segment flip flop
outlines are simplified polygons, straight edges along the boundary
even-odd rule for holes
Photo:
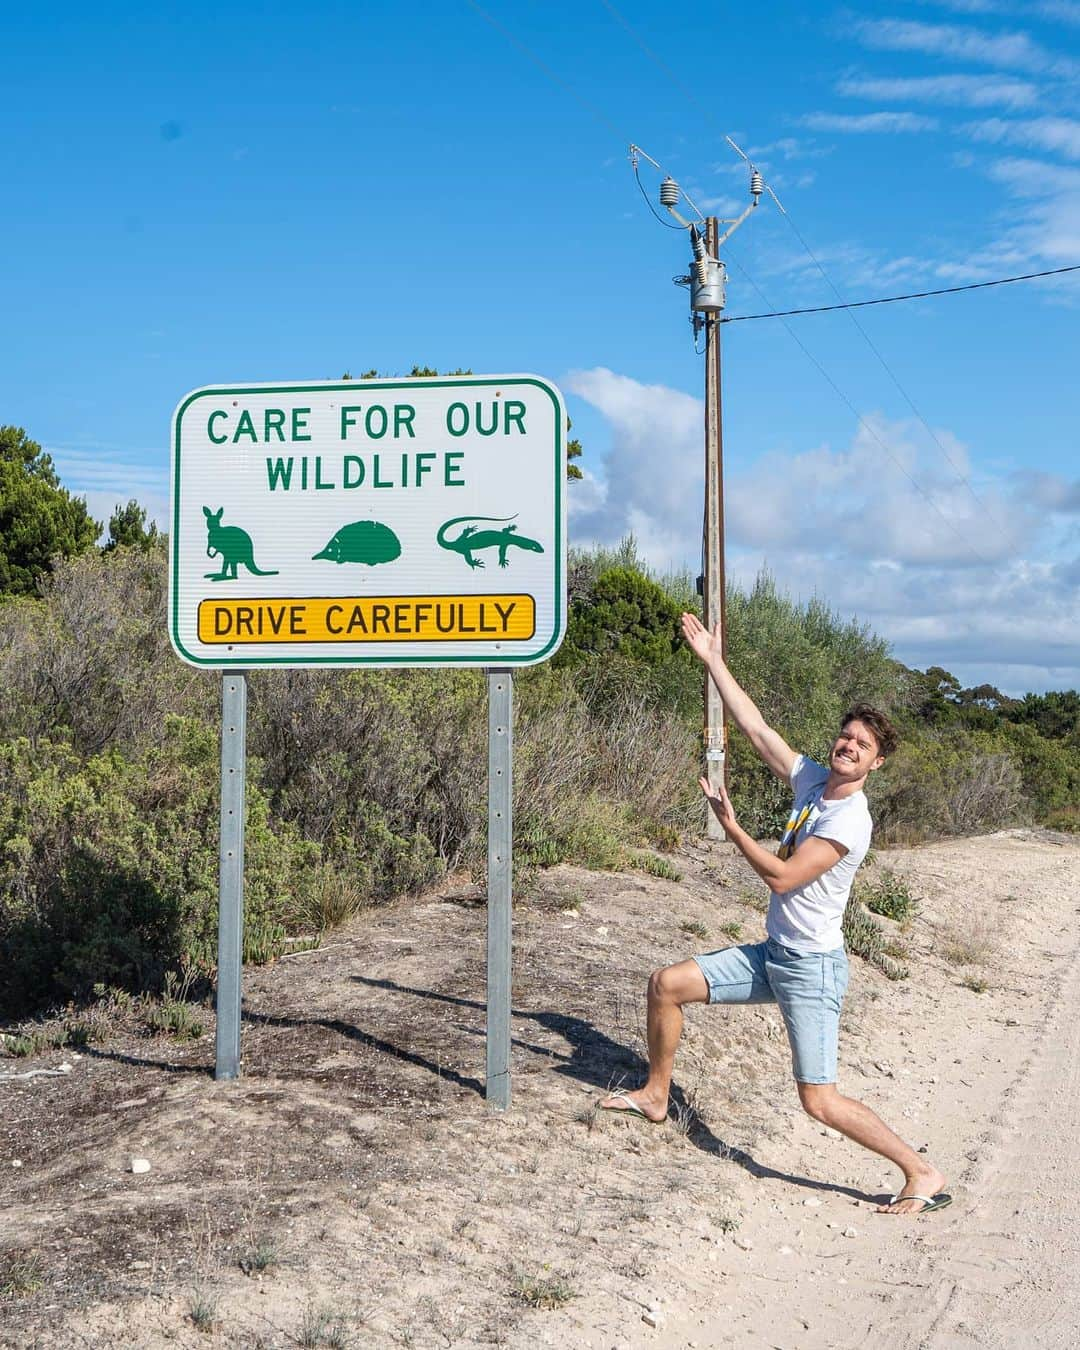
[[[623,1102],[623,1106],[605,1106],[602,1101],[597,1103],[598,1109],[609,1111],[619,1114],[637,1116],[651,1124],[660,1124],[649,1116],[630,1098],[628,1089],[618,1088],[607,1094],[606,1100],[617,1100]]]
[[[951,1203],[953,1197],[946,1193],[939,1193],[931,1197],[917,1194],[902,1195],[898,1193],[890,1198],[888,1204],[893,1205],[902,1200],[915,1200],[923,1202],[923,1208],[915,1213],[920,1214],[929,1213],[945,1207]]]

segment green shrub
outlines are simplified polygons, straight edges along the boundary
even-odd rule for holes
[[[594,581],[588,595],[572,603],[561,659],[569,662],[582,653],[619,654],[649,665],[658,664],[671,658],[681,645],[678,608],[658,583],[630,566],[616,566],[603,571]]]
[[[678,882],[682,875],[676,867],[668,860],[660,855],[645,851],[635,851],[630,854],[628,861],[631,868],[645,872],[657,878]]]
[[[42,585],[42,600],[0,604],[0,724],[6,737],[69,741],[81,758],[114,748],[132,757],[166,737],[166,715],[175,713],[213,722],[220,704],[219,681],[212,673],[196,671],[176,660],[169,645],[166,606],[167,572],[164,545],[160,541],[147,553],[120,548],[104,557],[96,552],[58,563]]]
[[[1047,739],[1040,735],[1035,726],[1027,723],[1015,724],[1004,725],[1001,733],[1003,748],[1018,768],[1023,791],[1037,820],[1050,812],[1074,808],[1080,799],[1080,748],[1062,741]]]
[[[197,1039],[202,1036],[204,1029],[189,998],[196,973],[193,967],[188,967],[181,978],[173,970],[166,973],[161,1000],[150,1005],[146,1020],[151,1030],[168,1034],[179,1040]]]
[[[207,968],[213,965],[217,931],[219,754],[214,732],[189,719],[171,718],[164,741],[131,761],[114,749],[82,763],[70,746],[25,740],[0,744],[0,960],[5,972],[0,1016],[90,993],[96,983],[137,990],[159,987],[167,971],[185,962]],[[270,829],[267,800],[254,781],[248,784],[245,853],[245,922],[252,930],[269,921],[284,922],[297,895],[305,891],[317,851],[287,828]]]
[[[888,869],[883,869],[877,878],[857,881],[855,891],[857,897],[871,913],[883,916],[902,924],[909,924],[919,912],[919,903],[911,893],[907,881],[902,877]]]
[[[879,771],[871,775],[867,790],[878,833],[885,841],[912,841],[944,835],[988,832],[1016,822],[1025,810],[1021,774],[997,735],[957,728],[907,740]]]
[[[883,929],[854,896],[849,899],[843,918],[842,927],[846,950],[880,970],[891,980],[907,978],[908,970],[885,953],[886,942]]]

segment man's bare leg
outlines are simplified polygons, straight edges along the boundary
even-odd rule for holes
[[[605,1109],[627,1111],[629,1101],[637,1106],[650,1121],[661,1122],[667,1117],[669,1094],[676,1050],[683,1030],[683,1005],[690,1002],[708,1002],[708,987],[700,968],[694,960],[687,960],[653,973],[649,980],[647,994],[647,1040],[649,1060],[649,1072],[645,1085],[634,1091],[601,1099],[598,1105]]]
[[[835,1084],[799,1084],[798,1089],[803,1108],[814,1118],[842,1133],[864,1147],[889,1159],[904,1173],[905,1183],[900,1194],[933,1196],[945,1186],[946,1178],[891,1130],[871,1109],[855,1099],[844,1097],[837,1090]],[[900,1198],[895,1205],[880,1205],[877,1212],[917,1214],[924,1206],[919,1202]]]

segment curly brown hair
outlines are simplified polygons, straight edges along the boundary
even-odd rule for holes
[[[894,752],[898,746],[900,737],[896,728],[885,714],[868,703],[860,702],[854,705],[846,712],[841,721],[841,731],[851,722],[857,720],[862,722],[873,734],[877,742],[879,754],[884,758]]]

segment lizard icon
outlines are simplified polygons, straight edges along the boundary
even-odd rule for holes
[[[512,546],[539,553],[544,552],[543,546],[537,541],[517,534],[517,525],[507,524],[503,530],[478,530],[476,524],[467,524],[456,538],[448,538],[447,531],[453,526],[466,522],[484,521],[498,523],[515,520],[517,515],[507,518],[469,516],[454,518],[444,523],[437,532],[437,542],[441,547],[461,554],[470,568],[484,568],[484,560],[472,556],[476,550],[498,547],[499,567],[508,567],[507,549]]]

